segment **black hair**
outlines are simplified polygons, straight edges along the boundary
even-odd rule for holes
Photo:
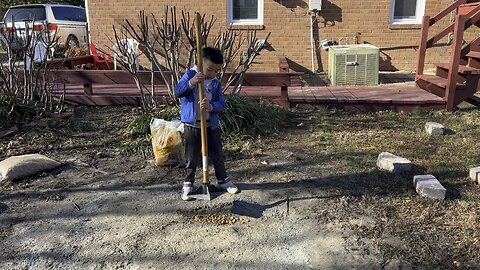
[[[206,47],[202,49],[202,57],[209,60],[215,64],[222,64],[223,62],[223,56],[220,50],[216,48],[208,47]]]

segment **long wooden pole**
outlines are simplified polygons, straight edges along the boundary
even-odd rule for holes
[[[206,118],[206,114],[205,110],[201,109],[201,115],[200,119],[201,125],[201,132],[202,154],[203,176],[203,181],[204,187],[209,185],[208,164],[208,156],[207,133]],[[202,45],[201,24],[201,17],[199,13],[196,13],[195,25],[196,27],[196,36],[197,58],[197,63],[198,71],[203,73]],[[203,81],[198,84],[199,88],[199,98],[201,102],[204,98],[204,83]]]

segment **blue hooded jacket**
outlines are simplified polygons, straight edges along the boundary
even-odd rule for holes
[[[195,101],[195,97],[194,93],[198,91],[198,84],[192,90],[190,87],[189,81],[196,75],[196,71],[192,69],[188,69],[182,77],[175,88],[174,93],[176,97],[180,98],[181,102],[181,122],[189,124],[194,125],[197,118],[195,112],[194,105]],[[209,112],[210,114],[210,125],[212,130],[219,128],[219,113],[225,110],[225,100],[222,91],[222,87],[220,81],[217,79],[213,79],[211,87],[212,97],[210,103],[213,109]]]

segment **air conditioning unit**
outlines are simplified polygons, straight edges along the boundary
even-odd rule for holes
[[[359,44],[355,45],[343,45],[331,46],[329,47],[328,74],[329,79],[332,85],[378,85],[379,71],[379,48],[376,47],[369,44]]]
[[[317,10],[321,10],[322,6],[322,0],[309,0],[309,10],[312,11]]]

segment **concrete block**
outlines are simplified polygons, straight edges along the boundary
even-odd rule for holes
[[[426,122],[425,127],[426,131],[431,135],[444,135],[445,133],[445,127],[441,124],[433,122]]]
[[[413,179],[413,183],[418,194],[424,197],[435,199],[444,200],[446,192],[446,190],[436,178],[435,176],[431,175],[416,175]]]
[[[479,185],[480,183],[480,167],[473,167],[475,168],[471,168],[470,171],[469,175],[471,180],[477,182]]]
[[[393,173],[399,173],[405,171],[410,171],[412,166],[411,161],[407,159],[394,155],[388,152],[383,152],[379,154],[377,161],[377,166],[382,169],[387,170]]]

